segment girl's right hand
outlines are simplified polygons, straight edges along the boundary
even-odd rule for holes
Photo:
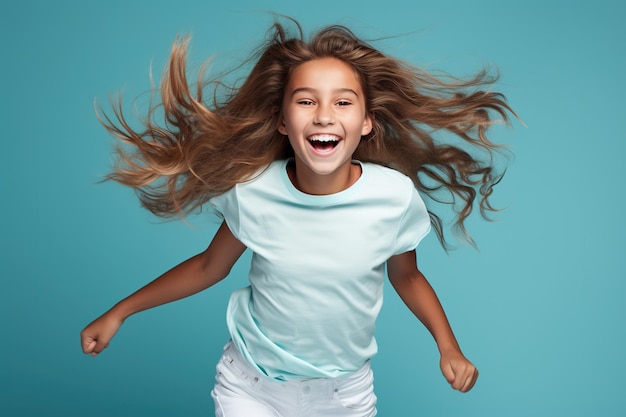
[[[192,295],[208,288],[226,277],[235,263],[239,258],[246,248],[230,231],[227,225],[223,222],[208,248],[203,252],[183,262],[165,273],[150,283],[121,301],[104,314],[87,326],[81,333],[81,346],[84,353],[96,356],[106,348],[126,318],[136,313]]]
[[[81,332],[81,346],[84,353],[96,356],[109,346],[110,341],[124,322],[109,311],[91,323]]]

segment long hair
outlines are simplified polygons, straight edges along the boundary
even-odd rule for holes
[[[300,26],[295,22],[297,34],[290,37],[280,23],[274,23],[265,44],[249,59],[255,65],[240,86],[225,86],[219,78],[203,83],[201,70],[194,94],[187,79],[186,60],[189,38],[174,42],[167,69],[161,79],[161,102],[150,107],[141,131],[134,130],[124,117],[121,100],[113,105],[114,118],[101,114],[103,125],[125,144],[117,147],[117,162],[109,178],[135,189],[143,206],[160,217],[183,216],[200,207],[210,199],[259,173],[273,161],[294,155],[289,142],[278,130],[285,87],[293,70],[302,63],[319,58],[335,57],[351,65],[358,76],[365,94],[367,110],[375,122],[371,133],[363,137],[353,158],[392,167],[410,177],[419,191],[432,201],[451,204],[456,209],[455,228],[472,244],[471,239],[463,224],[477,203],[483,216],[494,209],[488,201],[494,186],[502,177],[493,167],[492,154],[500,147],[487,139],[486,132],[494,122],[491,117],[495,113],[500,121],[507,121],[509,113],[514,114],[502,95],[488,89],[495,80],[484,71],[469,80],[438,77],[395,58],[387,56],[357,37],[346,26],[329,26],[318,31],[309,41],[305,40]],[[442,221],[429,204],[431,222],[442,245],[447,248]],[[162,107],[164,122],[156,123],[154,113]],[[203,99],[207,88],[213,92],[210,100]],[[461,140],[446,140],[446,133]]]

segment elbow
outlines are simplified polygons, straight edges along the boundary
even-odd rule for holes
[[[425,279],[424,275],[416,268],[412,269],[394,273],[389,275],[389,279],[392,284],[397,284],[401,283],[414,285],[421,282]]]
[[[205,283],[206,281],[208,287],[224,279],[229,275],[231,271],[232,265],[225,265],[224,263],[216,262],[213,256],[208,255],[205,253],[198,255],[201,257],[200,264],[200,275]]]

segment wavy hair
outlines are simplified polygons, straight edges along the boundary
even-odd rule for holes
[[[173,45],[168,65],[161,79],[159,104],[151,104],[140,130],[133,129],[124,116],[121,99],[113,104],[113,119],[99,110],[100,120],[108,131],[123,142],[116,147],[117,160],[113,172],[106,177],[134,188],[143,206],[160,217],[183,216],[199,208],[213,197],[252,177],[275,160],[287,158],[294,155],[288,141],[278,131],[285,87],[293,70],[302,63],[319,58],[334,57],[351,65],[357,73],[365,94],[367,110],[374,120],[373,132],[362,138],[353,158],[392,167],[410,177],[418,190],[432,202],[451,204],[455,210],[454,229],[473,244],[463,224],[477,203],[484,218],[493,208],[489,201],[494,185],[502,178],[493,165],[493,153],[500,147],[486,138],[488,127],[499,121],[507,122],[509,113],[515,115],[502,94],[488,90],[496,80],[484,70],[468,80],[437,76],[395,58],[387,56],[356,36],[346,27],[334,25],[323,28],[307,41],[299,24],[294,21],[298,33],[290,37],[281,23],[274,23],[265,42],[249,60],[254,66],[241,85],[226,86],[220,78],[204,81],[201,70],[195,92],[188,81],[186,63],[189,38],[179,39]],[[433,212],[429,202],[431,222],[442,245],[447,248],[442,219]],[[155,122],[158,109],[164,117],[160,123]],[[213,94],[209,100],[204,99],[207,90]]]

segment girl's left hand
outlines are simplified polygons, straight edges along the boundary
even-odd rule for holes
[[[479,373],[475,366],[470,361],[466,359],[460,351],[454,350],[453,351],[443,352],[442,351],[440,365],[443,375],[450,384],[453,389],[458,390],[465,393],[472,389],[478,377]]]

